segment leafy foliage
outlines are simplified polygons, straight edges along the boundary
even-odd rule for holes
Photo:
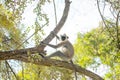
[[[22,73],[22,71],[18,73],[19,78],[22,79],[24,76],[24,78],[26,80],[50,80],[54,79],[67,80],[73,80],[74,76],[73,78],[73,72],[69,70],[61,68],[57,68],[52,66],[51,67],[39,66],[32,64],[26,64],[24,68],[25,69]],[[23,72],[24,74],[24,75],[23,77]]]
[[[28,39],[29,40],[30,40],[34,43],[31,45],[38,45],[38,44],[42,38],[42,37],[44,34],[44,32],[42,28],[43,27],[47,25],[48,25],[49,21],[46,14],[43,12],[42,11],[42,7],[47,1],[50,2],[49,0],[42,0],[36,1],[36,5],[36,8],[34,8],[34,14],[36,14],[36,20],[33,25],[29,26],[26,25],[22,22],[24,18],[23,17],[24,12],[27,6],[31,4],[33,3],[31,2],[35,2],[35,1],[33,0],[4,0],[0,1],[0,51],[5,51],[18,49],[23,48],[30,46]],[[0,79],[4,79],[5,80],[9,79],[12,80],[16,80],[18,78],[16,74],[13,69],[16,69],[16,67],[13,67],[17,64],[21,64],[22,62],[13,61],[15,62],[13,63],[11,62],[12,60],[8,61],[1,61],[0,64]],[[33,55],[33,57],[37,57],[37,53],[36,55]],[[32,77],[28,75],[29,76],[25,75],[27,76],[26,78]],[[19,68],[23,66],[23,64],[22,64],[22,66],[17,67]],[[32,31],[32,35],[30,34]],[[32,75],[33,76],[36,74]],[[15,65],[12,65],[13,64]]]
[[[14,26],[14,16],[11,14],[13,13],[4,8],[4,7],[1,3],[0,5],[0,12],[1,10],[0,15],[0,25],[3,26],[8,29],[13,26]]]
[[[98,28],[93,30],[85,34],[80,34],[79,32],[78,37],[74,46],[75,48],[75,52],[77,57],[76,62],[77,63],[82,66],[85,67],[91,67],[93,65],[98,65],[94,67],[97,69],[99,69],[98,67],[103,64],[105,66],[107,66],[110,71],[111,72],[107,71],[105,72],[109,72],[105,76],[107,77],[106,80],[109,78],[110,80],[119,79],[119,74],[117,73],[120,73],[120,70],[117,69],[120,68],[119,62],[120,60],[119,51],[116,50],[115,43],[114,44],[111,38],[110,39],[106,29],[104,29],[104,32],[102,27],[100,27]],[[112,77],[116,76],[115,77],[115,78]]]
[[[0,39],[1,49],[4,50],[15,49],[15,46],[16,45],[21,42],[20,40],[22,40],[21,36],[21,32],[20,32],[19,28],[16,27],[15,22],[15,17],[14,17],[12,12],[8,10],[1,4],[0,5],[0,11],[1,9],[0,16],[0,37],[1,35]],[[12,44],[16,44],[14,45]]]

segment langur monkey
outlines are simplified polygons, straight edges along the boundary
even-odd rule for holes
[[[57,50],[57,51],[48,56],[46,56],[46,58],[57,57],[59,57],[65,61],[70,62],[73,66],[75,70],[75,79],[77,80],[76,68],[75,67],[73,63],[72,59],[74,55],[74,50],[73,45],[69,42],[68,37],[66,34],[61,35],[60,38],[56,35],[54,31],[53,31],[50,33],[54,35],[58,38],[57,39],[61,41],[59,44],[55,45],[49,44],[44,42],[40,42],[44,45],[47,45],[51,47],[56,49],[57,48],[61,48],[61,50]]]
[[[55,48],[60,48],[62,49],[58,50],[50,55],[48,56],[46,56],[46,58],[57,57],[59,57],[65,61],[71,61],[74,55],[74,50],[73,45],[69,42],[68,37],[66,34],[61,35],[60,38],[56,35],[54,31],[51,32],[51,33],[56,36],[58,40],[62,40],[61,41],[59,44],[55,45],[50,44],[43,42],[42,43],[43,45],[47,45],[51,47],[57,49]]]

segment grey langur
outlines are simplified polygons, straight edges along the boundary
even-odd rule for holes
[[[68,37],[66,34],[61,35],[60,38],[56,35],[54,31],[53,31],[50,33],[54,35],[58,38],[57,39],[61,41],[61,42],[56,45],[49,44],[44,42],[41,42],[41,44],[50,46],[51,47],[57,49],[55,48],[60,48],[62,49],[58,50],[50,55],[48,56],[46,56],[46,58],[57,57],[59,57],[65,61],[67,61],[71,63],[75,70],[75,80],[77,80],[77,76],[76,69],[73,63],[72,59],[74,55],[74,50],[73,45],[69,42]]]
[[[71,61],[74,55],[74,50],[73,45],[69,42],[68,37],[66,34],[61,35],[60,38],[56,35],[54,31],[50,32],[57,37],[57,40],[58,38],[61,42],[59,44],[55,45],[49,44],[44,42],[40,42],[44,45],[47,45],[51,47],[57,49],[55,48],[60,48],[62,49],[58,50],[50,55],[45,57],[49,58],[54,57],[59,57],[65,61]]]

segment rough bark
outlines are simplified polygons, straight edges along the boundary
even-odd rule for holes
[[[47,59],[41,59],[43,60],[35,59],[34,61],[30,61],[28,56],[27,53],[30,52],[32,54],[36,53],[40,52],[38,53],[42,53],[44,52],[44,48],[47,46],[40,45],[39,46],[30,48],[17,50],[5,51],[0,51],[0,60],[9,60],[11,59],[18,60],[26,62],[28,62],[39,65],[52,66],[67,68],[67,69],[74,70],[73,66],[69,63],[57,60]],[[56,33],[54,34],[57,34],[63,26],[67,18],[69,10],[70,5],[70,1],[69,0],[65,0],[65,8],[63,12],[63,15],[60,21],[57,25],[53,31]],[[92,72],[80,67],[80,66],[75,65],[76,71],[83,74],[96,80],[103,80],[99,75],[92,73]],[[47,37],[42,41],[44,41],[48,43],[52,40],[55,36],[51,34],[49,34],[48,37]]]
[[[46,59],[38,60],[40,59],[35,59],[32,61],[31,61],[26,58],[22,59],[20,58],[16,58],[19,60],[26,62],[27,61],[29,63],[33,63],[37,65],[51,66],[54,66],[64,68],[69,69],[74,71],[76,68],[76,72],[83,74],[93,79],[94,80],[103,80],[100,76],[88,70],[86,70],[86,69],[81,67],[77,65],[74,65],[74,66],[70,63],[63,61],[52,59]]]

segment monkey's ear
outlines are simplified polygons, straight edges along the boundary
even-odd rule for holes
[[[59,36],[63,37],[63,36],[67,39],[69,39],[69,37],[64,33],[64,34]]]

